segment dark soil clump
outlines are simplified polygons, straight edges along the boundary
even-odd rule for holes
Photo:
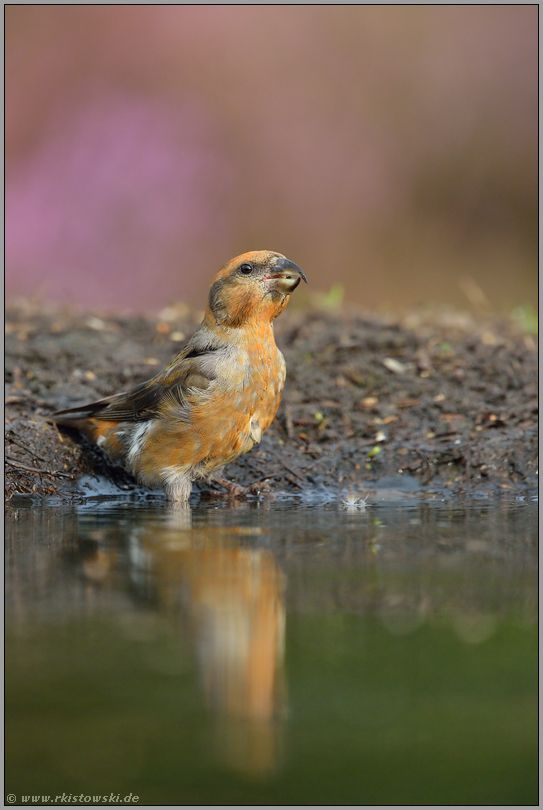
[[[493,488],[521,492],[537,487],[537,345],[532,335],[524,335],[509,321],[442,312],[414,313],[400,320],[359,313],[304,312],[288,311],[276,322],[277,343],[285,355],[288,373],[284,397],[278,416],[259,446],[225,469],[226,475],[241,484],[276,492],[322,491],[361,494],[381,484],[402,489],[402,479],[408,486],[454,492]],[[132,478],[108,466],[103,458],[43,419],[48,413],[126,390],[154,374],[180,350],[201,319],[183,307],[165,310],[155,318],[84,313],[23,302],[6,310],[6,498],[40,500],[49,496],[72,498],[77,493],[76,480],[84,473],[101,473],[128,491],[135,486]]]

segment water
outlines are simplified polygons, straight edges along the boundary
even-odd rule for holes
[[[334,502],[310,505],[291,500],[241,504],[236,508],[209,503],[186,510],[170,511],[162,503],[94,502],[71,508],[20,509],[7,520],[6,705],[6,791],[20,798],[85,794],[102,803],[132,795],[139,804],[382,804],[537,805],[537,506],[529,500],[472,501],[457,505],[406,497],[360,506]]]

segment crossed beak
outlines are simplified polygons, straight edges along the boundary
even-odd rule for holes
[[[285,258],[277,258],[264,280],[269,283],[269,288],[283,294],[291,294],[299,284],[302,279],[307,283],[307,279],[303,271],[293,262]]]

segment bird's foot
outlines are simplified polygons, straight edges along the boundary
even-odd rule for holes
[[[265,482],[257,482],[247,487],[238,484],[220,476],[214,476],[212,481],[227,490],[227,498],[238,499],[251,495],[259,494],[265,488]],[[219,493],[215,493],[217,496]]]

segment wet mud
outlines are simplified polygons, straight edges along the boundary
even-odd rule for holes
[[[291,311],[284,313],[276,324],[277,342],[287,361],[287,381],[283,401],[273,425],[257,447],[224,470],[225,476],[268,497],[278,493],[356,496],[383,488],[411,493],[474,493],[509,490],[519,495],[537,487],[538,407],[536,340],[509,320],[444,311],[416,311],[398,318],[351,311]],[[111,482],[111,492],[128,493],[137,489],[129,475],[108,465],[102,456],[44,419],[51,412],[123,391],[152,376],[183,347],[202,317],[181,305],[169,308],[152,317],[81,312],[23,300],[6,310],[6,409],[5,428],[6,500],[11,506],[38,503],[51,497],[68,501],[82,496],[77,484],[82,476],[99,476]],[[221,497],[221,488],[200,487],[202,497]]]

